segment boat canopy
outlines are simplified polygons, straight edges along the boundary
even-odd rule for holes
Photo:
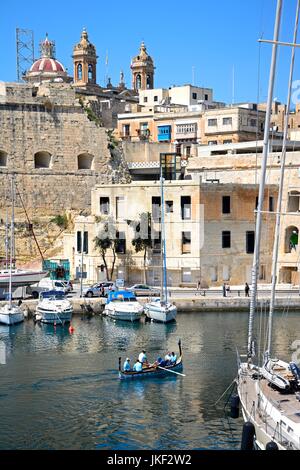
[[[40,293],[40,299],[49,298],[61,299],[64,298],[65,294],[63,291],[54,290],[50,290],[48,291],[44,291]]]
[[[116,291],[112,291],[108,293],[107,302],[106,301],[107,305],[109,302],[116,301],[135,301],[136,299],[136,297],[134,293],[130,291],[124,290],[120,290]]]

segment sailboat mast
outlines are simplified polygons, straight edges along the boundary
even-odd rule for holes
[[[162,166],[161,168],[161,179],[160,177],[161,185],[161,261],[162,261],[161,265],[162,269],[161,274],[161,301],[167,303],[167,282],[166,273],[166,249],[165,232],[164,209],[164,188],[163,183],[164,185],[164,179],[162,173]]]
[[[6,209],[6,215],[5,232],[5,268],[8,269],[8,265],[9,247],[8,229],[8,209]]]
[[[274,85],[277,57],[277,51],[278,47],[277,42],[279,37],[282,9],[282,0],[277,0],[276,16],[274,29],[272,53],[268,92],[268,97],[266,113],[264,134],[263,151],[261,167],[261,176],[260,180],[258,204],[257,211],[255,235],[255,244],[252,271],[252,285],[250,303],[250,308],[248,332],[248,357],[252,357],[252,346],[253,324],[254,316],[256,307],[257,287],[257,282],[259,269],[260,255],[261,228],[263,203],[264,197],[266,171],[268,154],[269,132],[271,116]]]
[[[13,241],[14,233],[14,177],[12,174],[11,181],[11,205],[12,203],[11,213],[10,242],[10,257],[9,278],[9,309],[13,308],[12,307],[12,269],[13,255],[14,245]]]
[[[289,78],[288,91],[287,104],[284,122],[284,128],[280,174],[279,190],[278,195],[276,215],[275,229],[273,250],[272,263],[272,278],[271,294],[268,325],[268,338],[267,349],[268,355],[270,357],[272,337],[272,328],[273,316],[275,301],[275,292],[277,280],[277,268],[278,254],[280,231],[280,226],[284,179],[284,175],[286,156],[286,150],[288,134],[290,109],[293,77],[295,57],[295,46],[292,48]],[[297,4],[293,43],[295,44],[297,40],[298,26],[299,20],[300,0],[298,0]]]

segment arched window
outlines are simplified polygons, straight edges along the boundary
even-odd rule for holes
[[[82,64],[78,64],[77,69],[77,78],[78,80],[82,80]]]
[[[150,89],[152,85],[151,80],[151,76],[149,75],[147,75],[146,84],[146,88],[149,89]]]
[[[136,88],[137,90],[141,88],[141,76],[142,75],[138,74],[136,76]]]
[[[94,65],[90,64],[88,66],[88,81],[92,81],[93,79],[93,66]]]
[[[299,231],[297,227],[295,226],[290,226],[286,228],[285,233],[285,253],[292,253],[294,249],[295,251],[296,252],[298,245],[298,241]]]
[[[0,167],[6,167],[7,165],[7,153],[3,151],[0,151]]]
[[[83,170],[84,169],[89,170],[93,169],[93,162],[94,158],[93,155],[92,155],[88,153],[83,153],[77,156],[78,163],[78,168],[79,170]]]
[[[40,152],[35,153],[34,158],[34,165],[36,169],[43,168],[50,168],[51,160],[51,154],[48,152],[44,151],[40,151]]]

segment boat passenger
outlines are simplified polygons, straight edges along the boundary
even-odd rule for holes
[[[171,352],[170,354],[169,350],[165,356],[165,360],[168,364],[171,360]]]
[[[137,360],[133,367],[133,371],[140,372],[142,371],[142,364],[139,360],[138,358]]]
[[[139,354],[139,358],[138,359],[141,364],[148,365],[148,360],[146,355],[146,351],[144,350]]]
[[[162,359],[163,358],[159,357],[158,358],[155,363],[156,366],[160,366],[163,367],[167,365],[168,365],[167,361]]]
[[[173,352],[171,353],[171,357],[170,361],[173,366],[176,362],[177,360],[177,355]]]
[[[130,371],[131,369],[130,362],[130,358],[126,358],[126,359],[123,366],[123,370],[126,371]]]

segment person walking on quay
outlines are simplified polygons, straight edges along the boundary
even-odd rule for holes
[[[223,283],[223,288],[222,286],[223,292],[223,297],[226,297],[226,285],[227,284]]]
[[[249,297],[249,294],[250,288],[247,282],[245,284],[245,297]]]

